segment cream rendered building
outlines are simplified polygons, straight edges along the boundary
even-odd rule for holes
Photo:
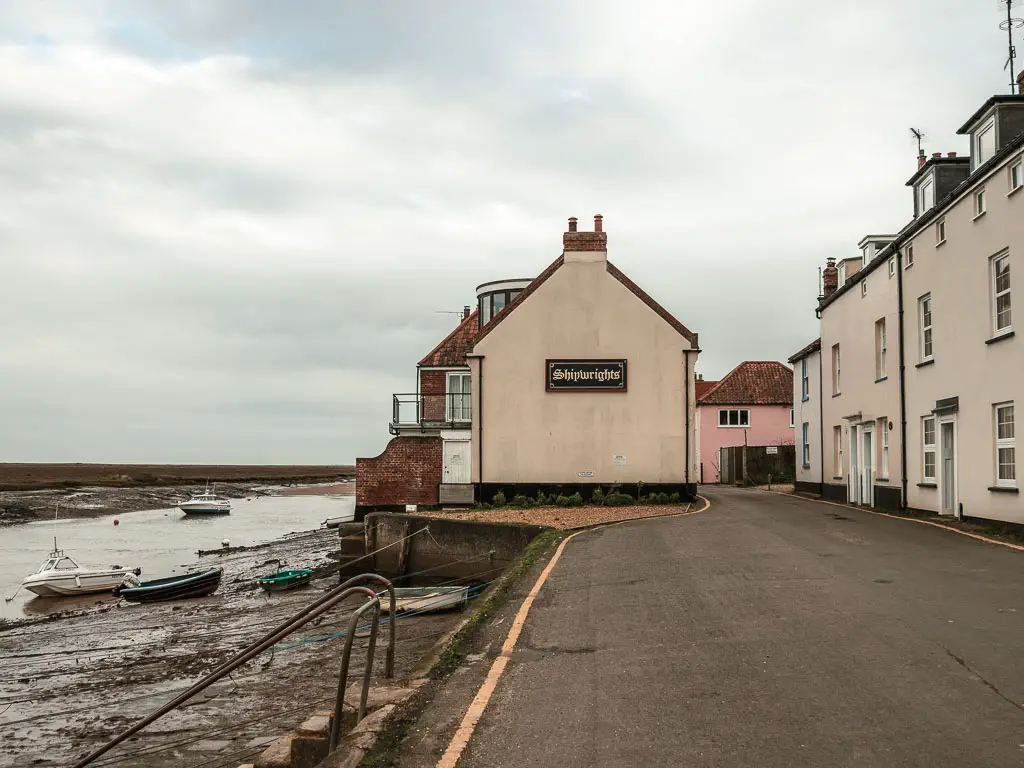
[[[515,495],[582,493],[587,499],[596,487],[637,495],[658,492],[694,499],[698,477],[697,423],[694,369],[699,351],[697,337],[609,261],[602,216],[595,216],[594,232],[580,232],[573,217],[563,237],[563,253],[534,280],[500,280],[478,286],[476,311],[466,307],[459,325],[418,364],[416,393],[395,395],[391,433],[395,436],[378,457],[357,459],[356,514],[376,509],[403,510],[407,504],[424,507],[490,501],[499,490],[509,500]]]
[[[824,464],[823,496],[885,508],[909,508],[949,515],[1024,524],[1024,509],[1017,478],[1015,406],[1024,399],[1024,342],[1016,341],[1013,326],[1013,275],[1024,269],[1024,94],[989,98],[958,132],[970,138],[971,154],[921,157],[918,169],[906,184],[913,190],[914,219],[895,236],[872,236],[880,245],[860,269],[841,282],[834,262],[826,268],[824,296],[819,299],[822,365],[823,413],[820,435]]]

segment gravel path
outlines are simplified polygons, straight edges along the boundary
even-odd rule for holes
[[[604,523],[641,518],[677,514],[687,510],[688,504],[678,505],[641,505],[618,507],[590,506],[571,508],[552,506],[523,509],[513,509],[425,512],[415,514],[428,517],[442,517],[479,522],[519,523],[548,526],[558,529],[572,529]]]

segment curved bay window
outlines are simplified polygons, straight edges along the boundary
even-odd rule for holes
[[[480,325],[485,324],[507,307],[521,292],[521,288],[502,290],[481,294],[479,297]]]

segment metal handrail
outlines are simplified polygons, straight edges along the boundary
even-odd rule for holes
[[[361,581],[370,581],[382,584],[389,594],[389,644],[387,650],[385,662],[385,679],[393,678],[394,655],[396,644],[396,628],[397,618],[395,589],[391,581],[377,573],[364,573],[349,579],[345,584],[357,584]]]
[[[377,606],[371,632],[371,645],[368,650],[358,720],[364,716],[372,665],[373,651],[378,629],[380,601],[376,592],[371,588],[357,585],[368,580],[387,583],[391,599],[391,645],[387,665],[392,665],[396,618],[394,613],[395,603],[394,589],[388,580],[377,574],[366,573],[351,578],[286,620],[209,673],[192,686],[158,709],[74,764],[71,768],[83,768],[141,730],[175,709],[183,703],[306,624],[323,614],[353,594],[363,593],[369,599],[353,613],[342,659],[343,676],[339,682],[341,688],[336,698],[337,706],[334,720],[340,725],[349,658],[356,619],[370,606]]]

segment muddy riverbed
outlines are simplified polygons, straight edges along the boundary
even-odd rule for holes
[[[152,605],[130,605],[111,596],[85,598],[19,611],[20,618],[0,628],[0,766],[64,766],[106,741],[337,583],[334,558],[338,544],[336,531],[306,530],[354,500],[312,496],[255,499],[228,517],[199,521],[175,518],[167,510],[134,513],[115,532],[148,544],[149,552],[142,560],[145,577],[195,563],[224,566],[225,576],[218,593],[207,598]],[[250,761],[266,744],[333,699],[343,638],[349,612],[341,607],[298,632],[177,711],[171,713],[94,764],[100,766],[231,768]],[[464,616],[457,612],[400,619],[395,669],[399,677],[410,673],[430,647]],[[318,578],[306,589],[271,596],[258,589],[254,578],[273,571],[279,561],[291,566],[315,567]],[[68,548],[76,538],[86,551],[116,553],[126,542],[102,544],[102,537],[114,529],[109,518],[65,522]],[[53,527],[43,522],[0,530],[0,562],[4,571],[24,537],[48,537]],[[238,522],[230,536],[232,548],[198,558],[193,552],[225,537],[223,527]],[[353,676],[362,669],[367,632],[357,634]],[[387,633],[382,632],[375,661],[375,680],[381,680]],[[46,610],[65,610],[71,613],[47,615]],[[35,549],[34,542],[24,539],[27,551]]]

